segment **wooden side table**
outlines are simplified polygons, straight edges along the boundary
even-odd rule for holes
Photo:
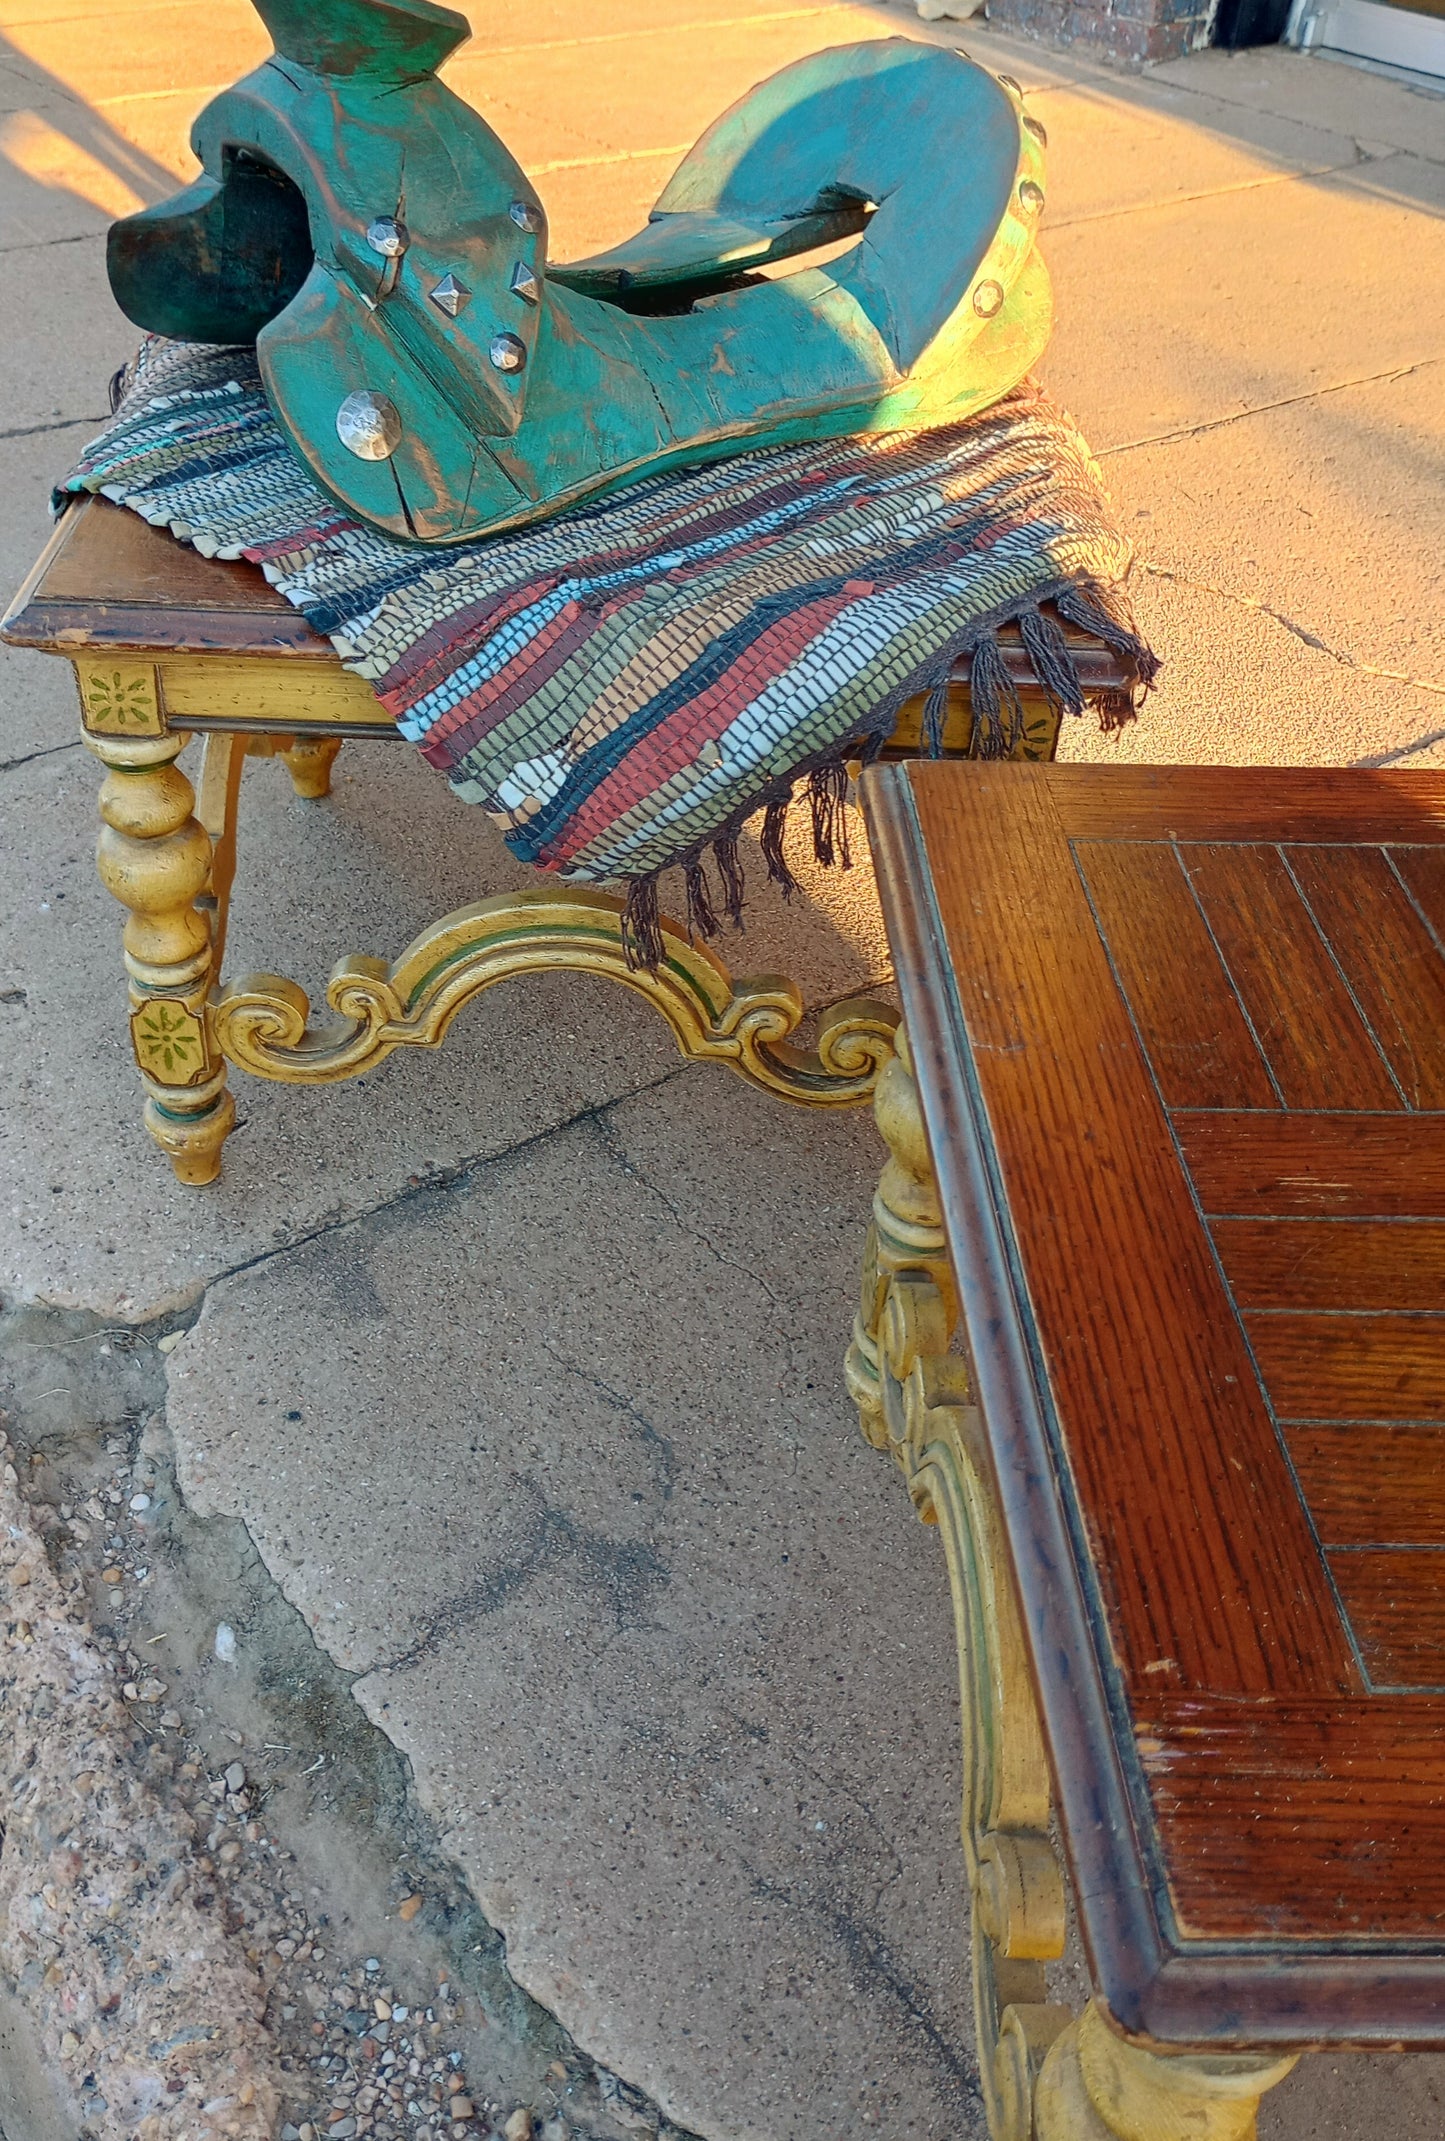
[[[629,968],[622,941],[620,899],[560,885],[479,901],[431,925],[393,962],[353,953],[336,964],[321,1017],[296,982],[274,973],[223,979],[226,920],[234,872],[240,780],[247,754],[281,752],[300,794],[323,797],[343,738],[396,743],[399,732],[371,692],[252,566],[210,560],[102,498],[71,507],[0,628],[8,642],[63,655],[76,672],[85,742],[108,770],[101,796],[100,876],[129,912],[124,939],[134,1051],[146,1091],[145,1122],[184,1182],[214,1179],[235,1110],[226,1086],[228,1062],[265,1078],[315,1084],[360,1075],[400,1046],[438,1046],[459,1008],[481,990],[512,976],[555,966],[606,974],[644,996],[668,1021],[685,1057],[722,1063],[778,1096],[812,1106],[854,1105],[869,1097],[897,1018],[890,1006],[860,997],[826,1011],[812,1048],[794,1043],[805,1001],[792,979],[770,975],[734,981],[719,957],[665,922],[666,957],[655,974]],[[1016,640],[1004,651],[1025,705],[1027,755],[1052,757],[1058,725]],[[1095,692],[1129,692],[1135,680],[1112,652],[1066,627],[1084,684]],[[966,752],[973,726],[966,684],[952,690],[945,748]],[[892,748],[917,749],[922,701],[904,707]],[[194,732],[206,739],[196,787],[174,762]]]
[[[995,2141],[1251,2137],[1258,2098],[1305,2048],[1441,2047],[1445,2030],[1445,774],[913,764],[865,774],[863,791],[908,1034],[878,1083],[876,1114],[892,1155],[880,1185],[848,1375],[868,1440],[894,1452],[922,1515],[941,1527],[955,1596],[966,1726],[964,1845],[970,1880],[980,2055]],[[1065,1890],[1050,1814],[1062,1839],[1095,1994],[1081,2017],[1048,2000],[1044,1965],[1063,1950]]]

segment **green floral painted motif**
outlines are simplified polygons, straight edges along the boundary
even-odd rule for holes
[[[171,1078],[191,1076],[203,1064],[202,1043],[199,1022],[194,1015],[164,1001],[155,1000],[137,1013],[133,1021],[135,1051],[142,1068]]]
[[[110,728],[135,728],[148,732],[155,728],[154,691],[149,674],[117,670],[109,673],[93,672],[86,678],[85,691],[87,710],[94,725]]]

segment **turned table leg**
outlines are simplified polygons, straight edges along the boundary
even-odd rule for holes
[[[252,757],[279,757],[285,763],[296,795],[304,800],[321,800],[330,794],[333,765],[342,747],[342,738],[254,733],[245,738],[245,752]]]
[[[283,753],[296,796],[309,800],[323,799],[330,794],[333,764],[342,746],[342,739],[322,737],[297,737]]]
[[[184,735],[119,736],[90,734],[86,744],[108,769],[99,804],[104,826],[96,855],[101,880],[128,911],[123,938],[125,963],[130,979],[132,1045],[146,1090],[145,1125],[184,1183],[205,1184],[218,1175],[223,1143],[234,1122],[234,1104],[226,1086],[227,1066],[214,1047],[206,1001],[215,970],[211,920],[195,903],[211,886],[212,840],[193,814],[195,796],[190,782],[174,763],[187,740]]]

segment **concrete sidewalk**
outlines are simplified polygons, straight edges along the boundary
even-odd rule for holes
[[[146,1414],[154,1462],[175,1463],[186,1521],[246,1544],[259,1683],[284,1616],[410,1764],[415,1804],[506,1944],[509,1969],[591,2059],[708,2141],[830,2141],[863,2130],[924,2141],[983,2133],[971,2052],[956,1822],[957,1674],[942,1561],[886,1465],[859,1442],[838,1372],[878,1149],[868,1120],[786,1114],[717,1073],[682,1070],[650,1012],[602,986],[562,977],[482,999],[435,1058],[402,1060],[331,1092],[236,1083],[243,1120],[215,1189],[181,1191],[144,1136],[124,1039],[117,917],[91,868],[95,786],[62,664],[10,655],[0,664],[1,1026],[6,1056],[0,1287],[71,1317],[13,1400],[37,1449],[53,1453],[103,1411],[115,1328],[186,1329]],[[1051,136],[1045,248],[1058,290],[1058,330],[1042,372],[1090,436],[1142,554],[1135,598],[1167,670],[1143,720],[1116,744],[1074,728],[1069,755],[1247,763],[1445,763],[1445,324],[1445,102],[1324,60],[1207,53],[1136,78],[882,5],[652,0],[497,0],[450,71],[541,182],[559,255],[597,248],[638,225],[680,150],[733,95],[808,49],[880,33],[953,40],[1023,81]],[[105,379],[134,341],[105,290],[102,233],[111,214],[173,189],[196,106],[267,48],[245,0],[5,0],[0,7],[0,234],[8,275],[0,576],[15,585],[45,533],[44,493],[101,417]],[[522,879],[489,829],[400,748],[347,748],[330,805],[297,805],[274,764],[248,773],[231,961],[319,981],[342,950],[396,951],[427,918]],[[810,873],[790,911],[759,898],[740,965],[797,973],[818,1003],[887,972],[867,871]],[[1265,2137],[1437,2136],[1444,2061],[1310,2061],[1265,2105]],[[253,1719],[244,1758],[300,1791]],[[138,1402],[115,1400],[105,1432],[140,1436]],[[224,1699],[214,1660],[194,1681],[199,1708]],[[179,1641],[162,1613],[143,1640]]]

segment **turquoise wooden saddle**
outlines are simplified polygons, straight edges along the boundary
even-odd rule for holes
[[[175,198],[114,225],[108,263],[116,300],[137,325],[180,339],[256,344],[263,383],[297,454],[347,510],[404,538],[443,544],[518,525],[672,464],[712,460],[749,446],[946,422],[998,400],[1036,360],[1050,330],[1050,288],[1033,240],[1041,207],[1043,128],[1022,112],[1018,89],[952,51],[894,38],[823,51],[764,81],[714,123],[684,160],[639,234],[607,253],[562,266],[547,260],[545,215],[534,188],[501,141],[434,71],[469,32],[464,17],[426,0],[255,0],[277,46],[272,58],[205,108],[192,135],[204,175]],[[853,241],[823,265],[797,257]]]

